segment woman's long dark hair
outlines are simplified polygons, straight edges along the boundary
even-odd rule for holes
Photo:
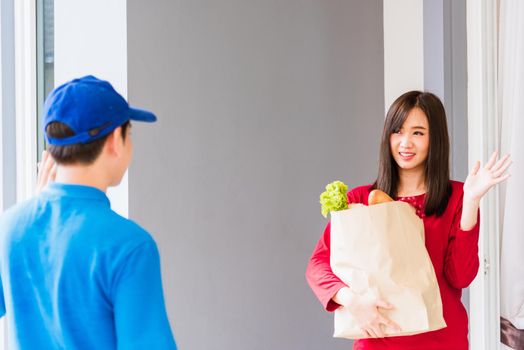
[[[389,194],[392,198],[396,198],[399,182],[398,166],[392,155],[390,144],[390,138],[392,133],[401,128],[411,110],[416,107],[420,108],[425,114],[428,120],[429,128],[429,151],[425,166],[425,179],[426,185],[425,212],[427,216],[435,214],[439,217],[446,209],[451,191],[449,168],[449,153],[450,147],[445,110],[439,98],[432,93],[417,91],[410,91],[397,98],[388,111],[385,122],[381,141],[378,177],[373,186]]]

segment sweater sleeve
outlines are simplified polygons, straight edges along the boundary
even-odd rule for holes
[[[475,277],[479,268],[478,246],[480,219],[480,212],[477,213],[477,223],[472,229],[465,231],[460,228],[460,224],[462,213],[462,204],[463,198],[461,195],[454,214],[444,266],[444,273],[449,284],[455,288],[459,289],[468,287]]]
[[[337,309],[340,305],[336,303],[332,300],[333,296],[343,287],[346,286],[332,271],[330,264],[330,223],[328,223],[321,238],[318,242],[309,261],[306,272],[306,278],[312,290],[326,310],[331,312]]]
[[[317,244],[309,261],[306,271],[306,279],[312,290],[326,310],[331,312],[337,309],[340,305],[333,301],[332,299],[341,288],[347,286],[333,272],[330,265],[330,223],[328,223],[324,230],[323,234]],[[354,190],[348,193],[348,203],[354,203],[359,202],[358,198]]]

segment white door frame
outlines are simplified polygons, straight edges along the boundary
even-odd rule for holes
[[[12,191],[7,199],[4,186],[15,187],[16,197],[17,202],[27,199],[34,193],[36,182],[36,161],[37,157],[36,138],[36,127],[37,123],[36,102],[36,2],[32,0],[1,0],[2,22],[1,45],[2,67],[0,79],[1,92],[0,141],[1,178],[0,185],[1,197],[0,210],[2,211],[14,202],[14,195]],[[5,318],[1,318],[0,323],[0,350],[8,349],[7,331]],[[4,127],[13,128],[13,121],[16,141],[12,138],[3,139],[9,130],[4,130]],[[16,181],[11,170],[2,168],[5,166],[14,166],[16,170]],[[15,147],[16,156],[3,157]],[[5,181],[3,177],[9,171],[10,179]],[[8,91],[3,91],[4,88],[9,90],[14,87],[14,95]],[[14,68],[14,79],[9,70]],[[14,97],[14,101],[10,100],[4,100],[4,96],[10,99]],[[4,202],[8,199],[9,203]]]
[[[15,21],[15,63],[16,137],[17,201],[25,200],[33,195],[36,184],[37,144],[37,112],[36,61],[37,57],[36,44],[36,0],[16,0],[14,9]]]
[[[488,157],[499,146],[498,131],[497,96],[497,42],[498,0],[477,0],[467,2],[468,100],[468,152],[469,164],[479,159],[484,163]],[[470,349],[481,350],[500,349],[499,273],[499,243],[500,231],[499,216],[498,187],[487,194],[481,203],[482,221],[481,219],[479,246],[480,271],[470,288]]]

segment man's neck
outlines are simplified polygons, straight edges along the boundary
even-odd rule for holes
[[[60,183],[81,185],[94,187],[104,192],[106,192],[109,186],[109,182],[103,172],[100,171],[96,165],[58,165],[55,182]]]

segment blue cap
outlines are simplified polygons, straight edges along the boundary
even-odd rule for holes
[[[60,146],[89,143],[106,135],[129,120],[148,122],[153,122],[157,120],[156,116],[151,112],[130,107],[126,101],[112,86],[109,82],[100,80],[93,76],[86,76],[66,83],[53,90],[46,100],[44,107],[44,134],[48,144]],[[45,131],[51,122],[61,122],[71,128],[75,134],[65,138],[55,138],[48,136]]]

